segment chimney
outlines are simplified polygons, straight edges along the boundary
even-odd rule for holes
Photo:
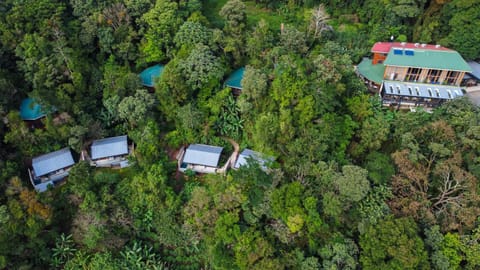
[[[416,46],[414,47],[419,47],[420,44],[418,43],[413,44]]]
[[[406,42],[401,42],[401,45],[404,46],[406,45]]]
[[[426,47],[427,44],[423,43],[422,45],[421,43],[421,47],[424,47],[422,48]]]
[[[434,46],[436,47],[434,48],[440,48],[442,46],[438,44]]]

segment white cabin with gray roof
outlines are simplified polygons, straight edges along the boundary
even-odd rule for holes
[[[179,170],[183,172],[190,170],[201,173],[217,173],[220,168],[218,168],[218,164],[224,147],[213,146],[201,144],[193,144],[188,146],[183,155],[180,159],[180,163]]]
[[[111,137],[93,141],[91,147],[90,165],[98,167],[119,167],[121,168],[129,166],[127,158],[130,152],[128,144],[128,139],[126,135],[121,136]]]
[[[73,157],[69,148],[65,148],[60,150],[36,157],[32,159],[32,170],[29,169],[29,174],[31,183],[38,192],[42,192],[47,190],[48,186],[52,185],[53,186],[58,183],[64,180],[66,176],[68,176],[70,168],[75,164]]]

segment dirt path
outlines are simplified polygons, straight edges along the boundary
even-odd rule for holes
[[[238,143],[232,139],[227,137],[221,137],[231,143],[234,148],[234,152],[231,155],[228,160],[222,168],[217,171],[221,173],[226,173],[229,167],[233,167],[234,166],[239,154],[239,150],[240,150]]]

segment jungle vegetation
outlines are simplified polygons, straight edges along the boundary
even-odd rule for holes
[[[465,59],[480,59],[480,3],[472,0],[261,0],[250,1],[230,0],[0,0],[0,187],[0,269],[371,269],[480,269],[480,110],[464,98],[449,102],[430,113],[393,111],[381,106],[377,96],[370,93],[352,69],[377,41],[395,40],[439,44],[458,50]],[[83,162],[76,163],[65,184],[39,194],[30,185],[27,174],[30,158],[69,146],[77,156],[93,139],[125,134],[136,144],[133,166],[122,170],[96,169]],[[230,138],[247,147],[276,158],[267,172],[254,162],[224,175],[178,175],[172,153],[188,143],[204,143],[232,148],[225,138]],[[42,128],[33,128],[21,121],[18,110],[21,100],[28,96],[57,111],[42,119]],[[158,63],[165,65],[164,72],[150,91],[142,86],[138,75],[143,69]],[[233,70],[245,66],[242,93],[237,97],[222,83]]]

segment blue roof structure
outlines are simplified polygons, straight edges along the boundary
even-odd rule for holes
[[[453,99],[457,97],[463,96],[462,89],[458,87],[445,85],[427,84],[411,83],[395,81],[384,81],[384,88],[385,94],[401,96],[418,97],[426,98],[447,99]]]
[[[31,98],[26,98],[21,102],[20,109],[20,116],[22,120],[36,120],[46,116],[46,114],[42,109],[42,107]]]
[[[234,166],[234,168],[238,168],[240,167],[248,164],[248,158],[251,158],[257,161],[261,167],[261,168],[265,170],[266,168],[265,164],[274,160],[271,158],[264,157],[264,155],[258,152],[248,149],[244,149],[239,155],[236,162]]]
[[[476,78],[480,80],[480,63],[478,63],[474,61],[470,61],[466,63],[471,67],[472,71],[470,74],[474,76]]]
[[[111,137],[93,141],[91,148],[91,157],[93,160],[98,159],[117,156],[124,155],[128,154],[128,148],[127,135]]]
[[[243,67],[234,71],[227,79],[225,83],[226,86],[232,88],[234,88],[242,90],[242,86],[241,82],[243,78],[245,68]]]
[[[72,156],[71,152],[69,148],[65,148],[60,150],[43,155],[36,157],[32,159],[32,165],[36,178],[56,171],[62,169],[72,166],[75,163]]]
[[[223,147],[213,146],[201,144],[192,144],[187,148],[183,159],[183,163],[202,165],[212,167],[217,167]]]
[[[154,87],[154,86],[156,79],[162,75],[164,69],[163,65],[158,64],[147,68],[140,73],[140,77],[143,85],[149,87]]]

